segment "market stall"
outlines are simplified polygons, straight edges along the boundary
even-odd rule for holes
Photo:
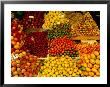
[[[21,12],[23,11],[18,11],[16,12],[12,12],[11,29],[11,71],[12,77],[99,77],[100,75],[100,28],[99,15],[99,11],[98,13],[97,11],[98,15],[93,12],[88,12],[86,11],[82,12],[78,12],[58,11],[49,11],[45,12],[41,11],[27,11]]]

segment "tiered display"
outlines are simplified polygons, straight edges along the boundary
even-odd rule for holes
[[[11,73],[12,77],[99,77],[100,75],[100,43],[96,41],[96,40],[100,40],[100,31],[96,23],[93,19],[89,12],[80,12],[50,11],[37,11],[28,11],[24,12],[12,12],[11,31]],[[80,43],[76,43],[77,39],[78,40],[82,41]],[[83,41],[82,40],[86,40],[86,43]],[[89,43],[90,39],[92,43]],[[92,40],[95,40],[95,42],[92,42]]]

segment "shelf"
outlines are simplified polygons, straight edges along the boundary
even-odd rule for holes
[[[78,37],[73,37],[72,40],[100,40],[100,36],[80,36]]]

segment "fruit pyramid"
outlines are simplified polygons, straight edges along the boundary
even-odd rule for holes
[[[74,15],[72,19],[73,19],[72,22],[75,23],[71,25],[72,31],[70,32],[74,35],[72,36],[77,36],[75,37],[80,36],[100,36],[100,32],[98,27],[96,23],[93,19],[89,12],[83,12],[83,14],[79,13],[75,13],[72,15]]]

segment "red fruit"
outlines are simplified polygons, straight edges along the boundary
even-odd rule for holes
[[[27,66],[30,66],[32,64],[28,63],[27,62]]]
[[[20,64],[17,64],[17,67],[20,67]]]
[[[12,45],[16,45],[16,41],[12,40],[11,43]]]
[[[12,72],[16,71],[16,69],[17,68],[13,67],[11,69]]]
[[[14,68],[17,64],[14,60],[11,64]]]
[[[27,71],[24,69],[23,68],[21,72],[24,73]]]
[[[24,74],[27,78],[29,76],[29,72],[24,72]]]

